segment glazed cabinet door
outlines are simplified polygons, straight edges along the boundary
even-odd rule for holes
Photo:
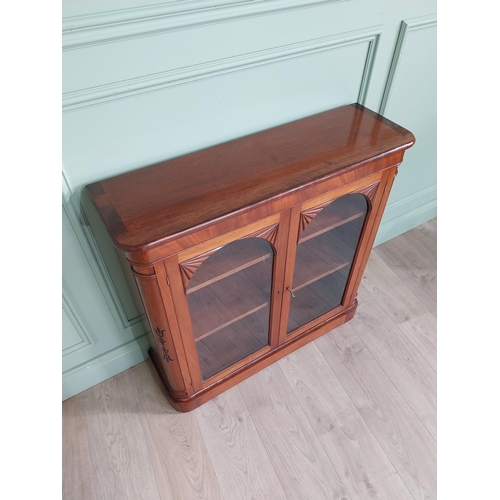
[[[287,272],[283,302],[283,318],[280,338],[282,342],[317,325],[352,305],[355,298],[355,292],[374,238],[373,230],[384,189],[380,178],[374,178],[368,183],[350,191],[344,190],[317,198],[292,209],[292,227],[288,247]]]
[[[291,296],[287,328],[287,335],[331,310],[341,306],[354,258],[368,210],[367,198],[360,194],[347,194],[332,202],[312,208],[301,213],[301,226],[297,245],[292,285],[289,292]]]
[[[284,248],[280,250],[280,233],[279,214],[259,223],[204,243],[199,249],[195,247],[178,256],[178,267],[184,288],[182,300],[177,299],[176,310],[184,310],[183,339],[193,338],[192,352],[195,385],[203,387],[227,375],[243,365],[268,352],[273,344],[277,344],[277,329],[279,317],[280,300],[273,302],[273,296],[280,298],[282,283],[276,281],[276,268],[284,266]]]

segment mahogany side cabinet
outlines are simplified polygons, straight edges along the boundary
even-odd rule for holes
[[[173,407],[180,411],[190,411],[272,363],[352,318],[357,306],[357,292],[396,173],[406,150],[416,142],[412,133],[360,104],[351,104],[85,186],[115,246],[124,253],[129,262],[150,324],[150,356],[163,382]]]

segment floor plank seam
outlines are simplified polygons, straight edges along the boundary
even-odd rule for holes
[[[409,408],[422,425],[426,431],[427,431],[434,442],[438,442],[432,435],[425,424],[420,418],[412,406],[401,392],[390,376],[383,367],[378,361],[373,354],[369,347],[359,336],[353,328],[354,333],[363,344],[367,350],[374,361],[380,368],[389,380],[397,392],[398,392]]]
[[[300,402],[297,398],[288,380],[281,367],[278,362],[278,368],[281,371],[286,382],[290,388],[292,394],[306,422],[314,436],[316,436],[317,440],[321,446],[324,452],[324,449],[321,442],[318,438],[316,433],[309,420]],[[264,448],[270,460],[270,462],[274,469],[286,498],[291,498],[286,494],[286,490],[283,486],[283,482],[280,476],[279,471],[276,470],[269,454],[265,445]],[[325,452],[327,458],[333,469],[336,473],[345,491],[348,492],[348,491],[343,482],[340,475],[328,456]],[[258,427],[254,421],[254,425],[260,438],[262,442],[264,442],[261,434]],[[347,500],[354,500],[348,494]],[[243,398],[244,403],[248,410],[246,403]],[[250,412],[249,416],[253,419]]]
[[[88,424],[88,417],[85,410],[85,400],[86,399],[82,398],[82,406],[83,416],[85,427],[85,437],[87,445],[91,459],[92,459],[92,450],[90,442],[89,437],[90,432]],[[92,480],[92,484],[96,500],[98,500],[100,497],[97,490],[97,480],[95,471],[93,466],[91,468]],[[75,397],[80,397],[80,394]]]
[[[387,453],[377,437],[373,432],[368,422],[366,421],[355,402],[347,390],[342,383],[342,381],[337,377],[332,368],[332,373],[336,376],[344,390],[345,393],[352,403],[357,412],[357,413],[362,420],[369,431],[371,435],[375,440],[379,447],[381,451],[385,456],[393,468],[394,472],[399,476],[402,482],[409,493],[415,500],[419,500],[412,493],[407,483],[401,475],[393,462],[390,457]],[[320,349],[321,354],[325,360],[326,363],[330,366],[327,359],[323,355]],[[343,361],[339,358],[346,371],[348,370]],[[371,353],[369,355],[373,357]]]
[[[152,451],[148,439],[145,439],[146,447],[147,448],[153,474],[155,481],[156,490],[158,494],[158,498],[161,499],[162,497],[159,483],[157,477],[157,473],[153,464]],[[136,392],[134,391],[133,395],[135,403],[137,410],[137,414],[138,418],[142,431],[143,436],[146,436],[147,433],[143,423],[142,412],[140,409],[139,402],[137,398]],[[129,371],[129,377],[133,378],[132,376]],[[163,477],[165,472],[162,471]]]
[[[349,393],[342,383],[342,382],[339,378],[339,381],[347,395],[353,404],[357,411],[359,415],[382,451],[398,476],[400,477],[402,482],[408,491],[411,496],[416,500],[421,500],[414,497],[412,492],[407,483],[401,475],[398,470],[398,469],[389,456],[382,445],[377,437],[373,432],[368,422],[366,421],[355,402],[349,394]],[[348,370],[343,361],[339,358],[342,364],[348,373]],[[329,364],[327,359],[323,355],[320,349],[321,353],[327,363]],[[372,356],[370,352],[370,356]]]
[[[435,499],[433,496],[429,497],[426,494],[424,498],[420,496],[416,497],[412,492],[412,489],[404,479],[399,467],[392,461],[383,444],[377,437],[377,433],[373,431],[371,426],[368,421],[364,418],[362,413],[355,401],[351,398],[353,403],[360,414],[365,424],[396,472],[399,475],[405,486],[415,500],[426,500],[429,498]],[[408,409],[420,423],[422,427],[434,443],[436,442],[426,427],[419,418],[395,385],[391,378],[382,370],[404,402],[404,403]],[[381,369],[380,364],[374,357],[363,341],[354,330],[351,325],[348,325],[352,332],[365,347],[366,351],[379,368]],[[348,368],[343,360],[340,356],[336,356],[346,371],[351,376]],[[343,389],[349,394],[346,388]],[[435,491],[430,491],[431,495]],[[420,485],[418,489],[422,489]],[[342,381],[340,381],[342,385]]]
[[[413,342],[411,338],[407,335],[405,331],[400,328],[400,325],[396,325],[401,333],[413,346],[416,350],[420,354],[422,358],[426,363],[433,371],[433,372],[437,374],[437,369],[432,366],[427,360],[426,357],[421,355],[419,347]]]
[[[398,281],[402,288],[404,288],[407,294],[412,296],[415,300],[415,301],[419,303],[425,311],[429,311],[432,315],[432,313],[424,303],[418,298],[413,291],[408,288],[407,284],[402,281],[401,279],[383,259],[381,259],[384,264],[388,269],[392,276],[392,278]],[[379,299],[376,295],[375,295],[366,287],[365,287],[367,291],[377,302],[384,310],[387,313],[383,303]],[[392,314],[388,312],[388,316],[392,318]],[[380,258],[379,253],[375,254]],[[368,261],[368,267],[370,262]],[[382,290],[384,289],[380,288]]]
[[[421,301],[401,278],[398,273],[394,272],[394,266],[410,280],[414,282],[416,286],[418,285],[420,291],[424,293],[431,302],[435,302],[437,297],[430,295],[426,287],[421,285],[420,280],[416,275],[419,273],[410,271],[404,261],[395,256],[388,255],[387,251],[384,247],[385,244],[390,243],[391,240],[372,250],[375,253],[403,284],[407,288],[409,292],[413,294],[432,315],[436,317],[435,311],[429,309],[427,305]],[[433,271],[435,270],[437,264],[433,259],[432,264]],[[429,283],[431,282],[425,280]]]
[[[272,458],[268,451],[267,447],[264,444],[264,440],[260,431],[257,425],[254,420],[249,408],[241,392],[238,384],[234,387],[238,390],[241,399],[249,416],[252,421],[252,423],[255,428],[261,442],[264,450],[279,482],[284,495],[287,499],[291,498],[287,495],[286,490],[283,486],[283,481],[279,473],[274,466]]]

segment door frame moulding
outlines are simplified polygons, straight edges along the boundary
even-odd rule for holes
[[[77,49],[98,44],[109,43],[134,38],[155,35],[171,31],[224,22],[287,11],[326,5],[336,3],[344,3],[351,0],[256,0],[250,1],[224,0],[220,1],[214,0],[207,1],[197,0],[178,0],[176,1],[131,8],[120,9],[99,13],[71,16],[63,18],[62,29],[63,50]]]
[[[62,350],[62,354],[63,358],[68,355],[80,350],[86,347],[96,343],[95,337],[90,331],[81,315],[79,313],[76,306],[63,282],[62,284],[62,308],[75,329],[75,330],[82,340],[79,343]]]
[[[72,228],[99,287],[108,306],[114,320],[119,329],[126,330],[135,327],[139,327],[143,330],[142,323],[145,316],[140,315],[130,320],[126,317],[126,314],[114,285],[95,241],[91,233],[83,211],[76,206],[76,201],[63,170],[62,175],[63,188],[62,207],[67,216]]]
[[[402,58],[405,43],[410,32],[413,31],[437,26],[437,19],[436,15],[432,15],[428,16],[424,16],[401,21],[400,29],[397,37],[394,51],[388,74],[384,88],[378,113],[384,115],[388,103],[394,82],[398,72],[399,64]]]
[[[265,65],[336,49],[361,43],[369,43],[360,85],[358,102],[363,104],[366,95],[378,44],[378,40],[382,32],[382,26],[375,26],[365,29],[308,40],[211,61],[148,75],[132,78],[111,83],[69,92],[63,93],[63,113],[116,100],[151,92],[163,90],[170,87],[187,84],[192,82]]]

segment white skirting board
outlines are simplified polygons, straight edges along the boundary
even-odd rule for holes
[[[379,245],[437,216],[437,187],[435,185],[387,205],[375,241],[374,246]]]
[[[129,342],[98,357],[93,359],[89,362],[70,369],[62,374],[62,399],[63,401],[134,366],[142,362],[148,358],[148,353],[149,345],[146,333],[137,339]]]

